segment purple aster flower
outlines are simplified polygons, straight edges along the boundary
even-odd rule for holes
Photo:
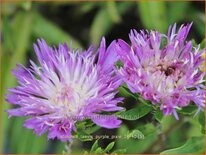
[[[118,59],[117,55],[113,50],[114,42],[106,49],[105,39],[103,38],[99,49],[96,54],[92,53],[92,48],[89,48],[86,52],[77,51],[60,44],[58,48],[52,48],[48,46],[44,40],[38,40],[38,46],[34,45],[35,52],[39,61],[40,67],[39,67],[32,61],[30,61],[31,65],[29,69],[21,65],[17,65],[18,69],[13,71],[13,73],[18,80],[19,86],[8,90],[12,93],[7,95],[7,101],[10,103],[18,106],[18,108],[7,110],[9,116],[30,116],[30,118],[26,120],[24,126],[27,128],[33,129],[36,134],[40,135],[48,131],[48,138],[50,139],[57,138],[62,141],[71,140],[71,132],[76,131],[75,124],[77,122],[89,118],[97,125],[107,128],[118,128],[121,122],[113,115],[104,115],[100,113],[103,112],[119,111],[124,108],[118,107],[117,103],[122,101],[122,98],[114,98],[117,93],[116,89],[121,85],[121,80],[115,75],[114,64]]]
[[[203,84],[204,73],[199,68],[203,61],[201,55],[205,49],[200,50],[200,47],[192,47],[192,41],[185,41],[192,24],[184,25],[181,26],[176,34],[176,23],[173,27],[169,27],[168,35],[165,35],[153,30],[149,32],[141,30],[139,34],[136,30],[132,30],[129,36],[132,44],[131,46],[124,42],[123,40],[119,39],[117,43],[116,49],[120,57],[120,60],[125,64],[117,72],[121,78],[125,81],[132,93],[139,93],[144,99],[149,100],[155,105],[160,104],[160,109],[163,111],[164,115],[168,115],[173,114],[178,119],[176,109],[180,109],[193,102],[198,106],[198,113],[205,105],[205,88]],[[166,44],[161,48],[162,40],[166,39]]]

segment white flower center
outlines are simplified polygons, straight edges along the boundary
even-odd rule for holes
[[[145,65],[144,69],[147,73],[149,78],[144,82],[146,85],[150,85],[153,88],[155,88],[160,92],[164,95],[169,96],[173,94],[174,89],[175,89],[180,85],[184,85],[184,80],[179,80],[183,77],[183,73],[176,65],[176,63],[169,62],[169,61],[167,62],[163,60],[160,61],[162,62],[154,62],[156,61],[150,62],[146,67]]]

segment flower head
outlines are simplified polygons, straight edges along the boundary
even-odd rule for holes
[[[30,61],[31,65],[28,69],[21,65],[17,65],[18,69],[13,71],[13,73],[17,78],[19,86],[8,90],[12,93],[7,95],[7,101],[12,104],[19,106],[18,108],[7,110],[8,114],[11,116],[28,116],[32,117],[26,120],[24,126],[27,128],[34,129],[35,134],[40,135],[47,131],[48,131],[48,138],[52,139],[57,138],[63,141],[71,140],[71,132],[76,130],[75,123],[89,117],[97,125],[107,128],[117,128],[120,124],[122,122],[112,115],[108,115],[98,114],[101,112],[109,112],[122,110],[122,108],[117,106],[117,103],[122,101],[122,98],[114,98],[117,92],[116,89],[121,84],[121,80],[116,77],[114,70],[114,64],[118,59],[117,54],[113,52],[114,41],[106,50],[105,39],[103,38],[97,53],[93,55],[92,48],[90,48],[86,51],[83,52],[70,49],[65,45],[60,44],[58,48],[52,48],[48,46],[44,40],[38,40],[38,46],[34,44],[34,49],[36,53],[40,66],[39,68],[33,61]]]
[[[129,36],[131,41],[132,45],[130,46],[119,38],[116,48],[121,60],[124,64],[118,71],[119,76],[125,81],[129,89],[134,93],[140,93],[144,99],[149,100],[155,105],[160,104],[160,108],[166,116],[172,114],[178,119],[176,109],[187,106],[192,101],[199,107],[198,111],[204,107],[205,93],[203,82],[204,74],[199,68],[203,61],[201,55],[205,49],[200,50],[199,46],[195,48],[192,47],[192,41],[185,41],[192,24],[184,25],[181,26],[176,34],[176,23],[173,27],[169,27],[168,35],[165,35],[153,30],[149,32],[147,31],[141,31],[139,34],[136,30],[132,30]],[[161,47],[163,38],[166,40],[166,44]]]

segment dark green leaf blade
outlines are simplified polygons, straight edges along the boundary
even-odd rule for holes
[[[177,110],[178,113],[186,115],[190,115],[194,114],[197,109],[197,106],[195,105],[189,105],[187,106]]]
[[[166,32],[167,26],[166,9],[166,2],[162,1],[154,2],[156,1],[142,1],[138,2],[138,4],[139,9],[140,17],[144,25],[147,29],[156,29],[161,32]]]
[[[163,117],[163,112],[159,109],[157,109],[157,110],[154,114],[155,119],[160,122],[161,122],[161,121]]]
[[[185,144],[177,148],[167,150],[160,153],[161,154],[194,154],[203,153],[204,151],[204,144],[205,140],[204,136],[200,136],[202,137],[193,137],[188,140]]]
[[[141,118],[147,114],[152,110],[152,107],[146,106],[138,106],[140,107],[136,107],[127,111],[125,111],[121,113],[117,114],[117,118],[118,117],[122,119],[129,120],[136,120]]]
[[[97,139],[94,144],[93,144],[91,148],[90,153],[94,153],[98,148],[98,139]]]
[[[35,24],[33,24],[33,30],[34,36],[38,38],[41,37],[47,41],[49,43],[57,44],[61,43],[65,43],[65,42],[70,45],[71,42],[74,49],[78,48],[82,48],[82,45],[73,37],[67,33],[65,32],[56,25],[43,17],[43,16],[36,12],[34,12],[34,16]]]
[[[112,142],[108,144],[104,151],[105,152],[109,152],[114,146],[115,142]]]

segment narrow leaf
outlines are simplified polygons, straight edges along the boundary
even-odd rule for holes
[[[109,152],[114,146],[115,142],[110,142],[112,143],[108,144],[104,151],[107,152]]]
[[[158,108],[154,115],[155,119],[160,122],[161,122],[161,121],[163,117],[163,112],[159,109]]]
[[[140,139],[144,139],[144,135],[140,130],[136,129],[134,130],[128,134],[127,138]]]
[[[44,38],[47,42],[55,44],[64,43],[66,42],[69,46],[72,41],[72,47],[75,48],[81,48],[82,46],[79,42],[66,32],[65,32],[55,24],[51,22],[43,17],[39,13],[35,12],[34,15],[35,24],[33,24],[33,32],[35,36],[35,37],[40,38]]]
[[[113,151],[112,154],[124,154],[126,151],[126,149],[120,149]]]
[[[138,2],[138,4],[139,9],[140,17],[144,25],[147,29],[156,29],[160,31],[161,32],[166,32],[167,26],[166,9],[166,2],[162,1],[157,1],[159,2],[153,1],[142,1]]]
[[[33,19],[32,13],[20,11],[15,14],[15,18],[13,22],[12,32],[11,36],[12,35],[14,43],[14,47],[15,51],[9,52],[9,47],[5,47],[6,52],[4,54],[4,58],[6,62],[6,67],[4,63],[3,67],[7,68],[5,70],[4,68],[4,73],[2,76],[2,95],[4,96],[7,92],[6,88],[13,87],[16,85],[16,78],[12,75],[11,70],[14,69],[17,63],[21,63],[23,64],[27,61],[25,60],[26,56],[26,52],[28,48],[29,42],[31,35],[31,31]],[[3,124],[2,126],[3,136],[4,141],[8,140],[7,135],[9,125],[9,121],[7,113],[4,111],[11,107],[11,105],[5,102],[4,98],[2,98],[2,103],[3,103],[1,108],[2,112]],[[14,141],[18,147],[19,144],[19,139],[15,137]],[[17,129],[12,129],[11,133],[12,132]],[[17,133],[21,135],[22,132]],[[8,56],[9,53],[13,53],[9,55]]]
[[[98,138],[92,146],[92,149],[91,147],[90,153],[94,153],[95,151],[96,149],[97,151],[98,145]]]
[[[104,152],[100,146],[99,149],[98,147],[94,153],[96,154],[100,154]]]
[[[114,1],[108,1],[107,4],[107,9],[112,21],[116,23],[120,22],[121,21],[121,17],[118,11],[116,6],[116,2]]]
[[[144,116],[149,113],[152,109],[152,107],[146,106],[140,106],[142,107],[137,107],[127,111],[123,112],[119,114],[117,114],[117,118],[118,117],[122,119],[129,120],[136,120],[143,117]]]
[[[113,27],[117,20],[117,22],[118,22],[121,15],[125,13],[132,5],[132,3],[123,2],[118,4],[114,5],[115,2],[108,2],[108,5],[110,6],[103,6],[97,13],[93,20],[92,25],[90,29],[90,39],[93,45],[94,44],[96,46],[98,45],[101,39],[101,37],[106,35]],[[109,10],[108,8],[109,7]]]
[[[195,105],[188,105],[187,107],[183,107],[182,109],[176,111],[179,113],[186,115],[190,115],[194,114],[197,109],[197,106]]]
[[[194,154],[203,153],[204,151],[204,146],[205,140],[204,136],[200,136],[202,137],[193,137],[188,140],[185,144],[177,148],[167,150],[160,153],[161,154]]]

